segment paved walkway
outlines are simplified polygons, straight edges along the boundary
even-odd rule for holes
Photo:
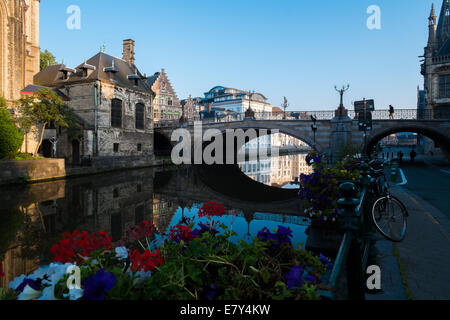
[[[404,241],[395,245],[398,250],[400,263],[403,268],[406,282],[413,300],[450,300],[450,220],[447,216],[432,205],[415,194],[401,187],[393,187],[391,192],[407,206],[409,213],[407,234]],[[381,239],[377,244],[379,261],[382,272],[382,282],[383,292],[372,295],[367,295],[368,300],[382,299],[387,300],[401,300],[406,298],[406,293],[403,287],[400,269],[395,256],[392,243]]]

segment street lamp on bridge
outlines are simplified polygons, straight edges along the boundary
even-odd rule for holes
[[[313,147],[315,151],[316,149],[316,133],[318,129],[317,124],[317,117],[315,115],[311,115],[311,119],[313,123],[311,126],[311,128],[313,132],[314,145]]]
[[[350,86],[348,83],[347,86],[344,86],[340,89],[337,88],[337,86],[335,86],[335,90],[340,94],[340,104],[337,110],[336,111],[336,117],[344,117],[348,115],[348,111],[347,110],[344,106],[343,101],[343,96],[345,92],[349,90]]]
[[[286,118],[286,109],[287,109],[289,105],[288,101],[286,97],[284,97],[284,101],[282,105],[283,110],[284,108],[283,120],[286,120],[287,116]]]

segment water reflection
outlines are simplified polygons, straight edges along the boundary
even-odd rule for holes
[[[270,158],[261,160],[240,162],[239,166],[243,173],[244,173],[251,178],[256,181],[270,186],[284,188],[290,188],[295,187],[292,182],[298,181],[298,178],[301,173],[308,174],[312,172],[312,168],[308,166],[306,160],[307,152],[302,152],[296,154]]]
[[[264,226],[274,230],[278,225],[291,227],[294,234],[294,244],[306,242],[305,230],[309,221],[299,216],[301,211],[296,205],[296,193],[273,188],[264,189],[264,194],[258,189],[260,184],[253,182],[236,169],[237,175],[232,177],[224,169],[216,170],[217,176],[213,179],[210,173],[206,178],[204,172],[193,167],[181,167],[168,169],[151,169],[135,170],[25,186],[4,187],[0,189],[0,199],[2,206],[0,213],[3,219],[0,223],[0,258],[3,262],[5,277],[0,278],[0,287],[5,288],[17,276],[30,273],[41,265],[49,262],[51,258],[49,254],[51,245],[59,239],[64,232],[72,232],[77,229],[91,232],[103,230],[110,234],[115,242],[120,240],[127,229],[140,223],[145,220],[152,221],[158,233],[164,234],[181,220],[183,216],[193,218],[204,203],[210,200],[221,202],[228,211],[220,220],[239,234],[234,240],[251,240]],[[286,181],[292,180],[301,168],[300,162],[303,156],[290,156],[270,161],[270,166],[260,164],[256,166],[267,178],[262,179],[266,184],[282,186]],[[218,191],[224,184],[221,174],[227,175],[230,181],[234,181],[233,192],[228,195]],[[280,169],[284,178],[278,177],[278,171],[273,171],[277,162],[284,167]],[[257,200],[262,194],[265,200]],[[232,188],[226,184],[226,189]]]

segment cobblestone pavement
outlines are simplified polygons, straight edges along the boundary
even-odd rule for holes
[[[396,244],[406,281],[413,300],[450,300],[450,219],[443,213],[419,196],[401,187],[392,187],[392,193],[400,199],[406,206],[409,212],[407,235],[403,242]],[[384,289],[382,293],[367,296],[368,300],[380,299],[393,300],[401,300],[406,298],[401,279],[399,266],[393,252],[393,245],[385,240],[380,240],[377,244],[379,254],[380,266],[382,270],[382,285]]]

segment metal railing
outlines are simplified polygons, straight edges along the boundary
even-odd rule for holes
[[[362,174],[360,180],[356,182],[359,186],[359,191],[356,184],[352,182],[347,182],[340,185],[340,191],[344,197],[337,202],[342,209],[339,215],[340,227],[344,234],[331,274],[326,285],[332,288],[336,288],[341,278],[344,268],[346,269],[347,284],[348,290],[348,298],[352,300],[364,300],[366,288],[365,274],[370,256],[374,254],[373,248],[376,242],[376,232],[370,216],[370,209],[373,199],[369,191],[370,185],[369,167],[366,163],[361,166]],[[335,293],[328,291],[320,291],[322,298],[335,299]]]
[[[287,111],[286,113],[282,112],[275,113],[265,112],[256,112],[253,117],[249,118],[243,113],[230,113],[230,115],[199,119],[203,124],[222,123],[249,120],[274,120],[297,121],[302,120],[307,121],[311,121],[311,116],[314,116],[318,120],[332,120],[336,115],[335,111]],[[392,115],[388,110],[376,110],[371,112],[372,118],[374,120],[450,120],[450,113],[441,111],[409,109],[396,109]],[[153,123],[155,128],[165,128],[191,126],[194,124],[194,120],[191,120],[181,123],[177,120],[172,121],[161,121]],[[355,120],[358,119],[358,115],[352,110],[348,110],[348,117]]]

